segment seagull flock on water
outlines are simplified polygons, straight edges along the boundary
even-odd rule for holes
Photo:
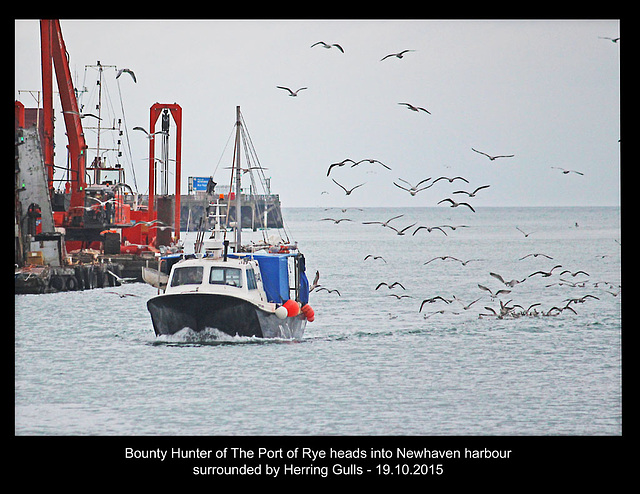
[[[598,288],[616,297],[620,292],[621,285],[603,281],[593,282],[589,281],[590,274],[582,269],[570,270],[557,263],[549,268],[528,271],[530,274],[515,278],[507,277],[495,271],[488,271],[489,279],[497,280],[498,286],[492,287],[485,281],[475,283],[479,296],[470,302],[466,302],[454,295],[433,295],[426,298],[407,293],[408,289],[403,282],[396,280],[379,282],[372,290],[385,292],[385,296],[397,299],[416,299],[420,300],[417,312],[423,314],[424,318],[429,318],[437,314],[451,313],[457,315],[478,306],[484,295],[492,302],[496,301],[499,305],[495,307],[485,304],[478,317],[482,319],[492,317],[500,319],[525,317],[558,316],[566,311],[571,314],[577,314],[574,305],[584,303],[590,299],[599,300],[598,295],[590,294],[568,298],[543,309],[541,301],[523,305],[513,302],[512,297],[506,303],[501,297],[511,297],[515,289],[525,283],[532,284],[534,279],[547,280],[559,280],[554,282],[544,281],[544,290],[554,286],[567,286],[573,288]],[[446,224],[430,226],[418,225],[414,222],[406,226],[394,226],[406,215],[400,214],[387,219],[362,221],[362,225],[378,225],[383,229],[388,229],[399,235],[407,235],[413,228],[412,237],[422,230],[429,232],[436,231],[445,236],[454,231],[470,227],[470,225],[450,225]],[[440,263],[457,263],[462,270],[470,263],[486,263],[486,260],[476,258],[462,259],[449,255],[440,255],[422,262],[422,266]],[[537,259],[547,262],[555,258],[545,253],[531,252],[516,259],[524,265]],[[334,293],[341,297],[339,290],[326,288],[319,284],[320,274],[317,270],[311,290],[321,288],[329,294]],[[388,264],[386,258],[377,254],[367,254],[362,260],[368,262]],[[345,222],[355,223],[354,219],[326,217],[319,221],[329,221],[338,224]],[[423,313],[425,307],[445,303],[447,308]],[[579,277],[578,281],[567,280],[573,278]],[[340,210],[344,213],[349,209],[344,208]],[[527,238],[532,232],[522,237]]]
[[[447,306],[454,304],[459,310],[466,311],[482,300],[484,294],[491,301],[498,300],[499,305],[494,308],[488,304],[483,306],[484,312],[478,314],[479,318],[495,317],[500,319],[521,317],[558,316],[566,311],[576,315],[575,304],[583,304],[589,299],[599,300],[598,296],[591,294],[566,299],[544,310],[541,301],[523,305],[515,303],[511,298],[506,303],[499,297],[510,296],[523,283],[532,283],[531,279],[558,277],[558,282],[545,285],[545,289],[555,285],[575,287],[583,287],[605,285],[607,293],[615,297],[619,294],[621,285],[603,281],[589,283],[587,271],[564,269],[559,263],[546,270],[539,269],[524,277],[509,279],[493,271],[488,272],[489,277],[498,281],[499,287],[491,289],[485,282],[476,283],[479,296],[467,304],[454,295],[450,296],[438,295],[423,298],[406,293],[407,289],[400,281],[382,281],[375,286],[374,291],[393,292],[384,294],[397,299],[421,299],[417,312],[422,313],[425,306],[442,303]],[[379,225],[384,229],[394,231],[396,235],[405,236],[413,228],[412,237],[422,230],[431,233],[436,231],[445,236],[459,228],[468,228],[470,225],[437,225],[433,226],[419,225],[415,222],[405,226],[390,223],[405,216],[401,214],[385,220],[361,221],[365,225]],[[374,159],[355,160],[347,158],[328,165],[326,176],[348,196],[365,186],[366,182],[345,185],[329,175],[336,170],[348,165],[352,168],[364,163],[381,166],[388,170],[392,170],[391,166]],[[461,176],[449,177],[442,176],[435,179],[424,178],[415,183],[399,177],[391,184],[413,196],[435,186],[437,182],[451,183],[459,181],[469,184],[469,180]],[[452,208],[462,207],[472,214],[476,211],[468,201],[489,188],[489,183],[470,187],[468,191],[460,188],[450,193],[465,197],[465,201],[447,197],[441,198],[435,205],[447,205]],[[423,266],[439,261],[459,263],[462,270],[468,263],[482,259],[461,260],[449,255],[442,255],[426,261]],[[515,158],[515,154],[492,154],[472,147],[471,151],[485,157],[491,162]],[[535,259],[553,260],[548,254],[533,252],[517,258],[519,262]],[[407,102],[397,103],[413,112],[431,115],[429,109]],[[319,283],[320,274],[317,270],[311,290],[323,290],[341,295],[338,290],[322,287]],[[414,50],[406,49],[380,58],[381,62],[391,58],[401,59]],[[340,44],[318,41],[310,47],[322,46],[327,49],[336,47],[341,53],[346,52]],[[367,254],[362,261],[388,263],[382,255]],[[550,166],[565,175],[572,174],[583,176],[583,172],[555,166]],[[330,221],[337,225],[343,222],[355,223],[353,219],[325,217],[320,221]],[[460,315],[460,311],[440,309],[423,315],[427,318],[448,312]],[[306,87],[293,91],[287,87],[277,86],[295,96]],[[588,278],[574,283],[562,277],[584,277]],[[515,227],[526,239],[535,232],[526,232],[517,226]],[[620,38],[601,38],[617,43]],[[392,293],[399,289],[402,293]]]

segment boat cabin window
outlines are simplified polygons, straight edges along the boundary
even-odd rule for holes
[[[203,277],[203,266],[193,266],[191,267],[182,267],[174,269],[172,278],[171,282],[171,286],[178,286],[188,284],[201,284]]]
[[[248,268],[246,272],[247,278],[247,286],[248,290],[253,290],[258,288],[257,285],[255,274],[253,270],[253,269]]]
[[[241,270],[236,268],[220,267],[212,267],[211,269],[209,283],[212,284],[223,284],[238,287],[242,287]]]

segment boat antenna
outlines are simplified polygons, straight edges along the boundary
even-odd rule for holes
[[[240,113],[242,135],[244,142],[245,155],[247,160],[246,170],[248,171],[252,181],[253,188],[257,190],[254,181],[253,171],[257,170],[259,179],[266,198],[265,209],[261,217],[263,229],[263,239],[267,242],[267,232],[268,228],[267,219],[267,212],[275,208],[275,201],[271,198],[270,182],[265,178],[264,169],[261,164],[252,141],[245,121]],[[281,218],[282,222],[282,228],[277,228],[284,243],[290,243],[290,236],[287,227],[283,218]]]
[[[236,246],[236,252],[240,252],[241,244],[242,216],[241,213],[241,168],[240,147],[241,125],[241,119],[240,106],[236,106],[236,113],[236,159],[234,162],[236,178],[236,195],[235,199],[236,215],[236,232],[235,236]]]
[[[127,147],[128,157],[130,164],[133,179],[134,187],[137,195],[139,193],[138,188],[136,176],[135,172],[135,168],[133,165],[133,155],[131,149],[131,145],[128,132],[128,126],[126,120],[124,106],[120,85],[118,79],[116,79],[116,83],[118,90],[119,99],[124,127],[125,140]]]

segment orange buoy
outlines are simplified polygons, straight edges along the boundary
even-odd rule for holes
[[[311,322],[315,319],[315,314],[313,309],[309,304],[305,304],[301,309],[302,312],[310,323]]]
[[[282,305],[287,309],[288,315],[289,317],[293,317],[297,316],[300,312],[300,308],[297,302],[291,299],[289,299]]]

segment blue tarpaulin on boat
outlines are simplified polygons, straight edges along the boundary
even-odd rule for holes
[[[309,284],[308,280],[304,271],[300,273],[300,283],[299,285],[300,289],[299,293],[300,297],[300,302],[304,305],[308,303],[309,299]]]
[[[229,254],[229,257],[249,257],[258,261],[262,277],[262,281],[268,301],[280,304],[293,297],[289,292],[288,258],[293,256],[290,254],[265,254],[256,253],[249,255],[245,255]],[[303,270],[300,274],[300,300],[303,305],[308,303],[309,295],[309,283]]]

